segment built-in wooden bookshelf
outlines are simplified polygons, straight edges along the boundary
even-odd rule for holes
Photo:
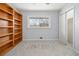
[[[14,34],[15,41],[14,39],[15,44],[17,44],[19,40],[20,42],[22,39],[22,15],[15,11],[14,12],[14,29],[15,27],[14,32],[15,36]]]
[[[22,15],[19,13],[13,8],[7,4],[5,3],[0,3],[0,55],[4,55],[6,53],[11,49],[22,40]]]

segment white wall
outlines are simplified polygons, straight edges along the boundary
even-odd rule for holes
[[[59,16],[59,40],[65,44],[66,44],[66,40],[67,42],[66,37],[66,23],[65,14],[63,14]]]
[[[39,37],[43,37],[43,39],[48,39],[57,40],[58,38],[58,24],[59,26],[58,21],[59,18],[58,17],[58,12],[56,11],[24,11],[23,14],[23,30],[24,34],[23,32],[24,36],[24,40],[31,39],[35,40],[33,39],[37,40],[41,38]],[[50,21],[51,25],[51,28],[45,29],[46,28],[41,29],[37,28],[37,29],[32,28],[34,29],[28,29],[27,26],[27,16],[50,16],[51,22]]]
[[[79,4],[75,4],[74,8],[75,6],[75,41],[74,39],[75,45],[74,44],[75,48],[76,49],[79,51]]]
[[[72,9],[74,4],[66,4],[60,11],[59,13],[61,14],[65,14],[67,12],[71,9]]]

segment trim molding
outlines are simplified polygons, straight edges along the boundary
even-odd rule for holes
[[[59,40],[57,39],[23,39],[23,41],[32,40]]]
[[[74,51],[79,54],[79,50],[78,50],[74,48],[73,49]]]

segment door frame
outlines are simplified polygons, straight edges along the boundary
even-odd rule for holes
[[[67,45],[68,43],[68,23],[67,25],[68,21],[67,18],[66,20],[67,14],[67,12],[70,12],[68,11],[73,10],[73,43],[72,44],[74,45],[70,46],[74,48],[75,41],[74,43],[75,39],[75,14],[74,16],[75,12],[74,8],[72,8],[70,9],[66,12],[65,11],[66,16],[65,14],[66,17],[65,16],[66,26],[66,35]]]

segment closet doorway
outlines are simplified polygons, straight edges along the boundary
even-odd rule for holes
[[[73,45],[73,18],[69,18],[71,19],[68,19],[68,42],[72,47]]]
[[[74,16],[74,10],[73,9],[67,12],[67,41],[69,45],[69,46],[73,47],[73,34],[74,32],[73,33],[74,29],[73,31],[74,27],[73,29],[74,25],[73,27],[74,22],[73,24]]]

